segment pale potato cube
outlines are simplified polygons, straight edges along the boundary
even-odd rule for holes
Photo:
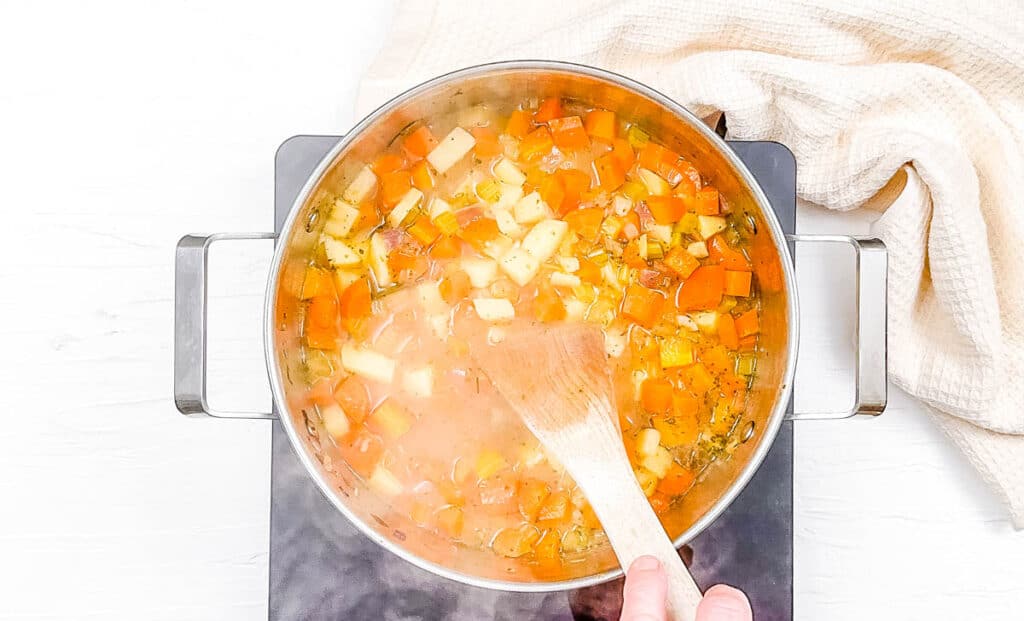
[[[559,256],[558,259],[559,264],[566,273],[574,273],[578,271],[580,267],[579,259],[575,257]]]
[[[615,195],[612,202],[612,208],[615,215],[619,217],[625,217],[633,208],[633,201],[628,197],[621,195]]]
[[[354,206],[340,199],[336,200],[330,216],[324,226],[324,232],[336,238],[342,238],[346,236],[351,232],[352,228],[359,217],[359,210]]]
[[[504,235],[502,235],[485,243],[482,251],[485,255],[494,259],[498,259],[506,254],[514,245],[514,240]]]
[[[670,193],[671,188],[667,181],[666,181],[655,173],[649,170],[640,167],[637,171],[641,181],[651,195],[660,196],[665,196]]]
[[[515,314],[514,308],[509,300],[497,298],[477,298],[473,300],[473,305],[476,312],[481,319],[491,322],[501,322],[510,321],[514,318]]]
[[[396,365],[396,360],[369,349],[360,348],[349,342],[342,346],[342,366],[349,372],[364,378],[383,383],[389,383],[393,382]]]
[[[725,218],[720,216],[714,216],[698,215],[698,226],[699,232],[702,238],[706,239],[725,229],[727,225]]]
[[[344,200],[353,204],[358,204],[368,197],[372,191],[376,188],[377,182],[377,177],[369,166],[364,166],[357,174],[355,178],[346,189],[343,193]]]
[[[523,248],[512,248],[505,253],[499,261],[500,268],[515,282],[520,286],[524,286],[534,278],[539,270],[540,261]]]
[[[466,155],[475,146],[475,140],[471,134],[461,127],[455,127],[425,158],[438,173],[443,174]]]
[[[506,336],[506,332],[502,327],[492,326],[488,328],[486,337],[489,344],[494,345],[503,342]]]
[[[403,196],[388,215],[387,220],[388,224],[393,227],[399,227],[410,213],[419,205],[423,198],[423,194],[418,188],[410,188],[407,193]]]
[[[425,366],[420,368],[408,371],[404,374],[402,384],[404,389],[410,394],[414,396],[424,398],[432,396],[433,392],[434,379],[433,370],[431,366]]]
[[[589,306],[588,304],[576,298],[570,298],[564,302],[566,310],[566,319],[573,321],[581,321],[584,319]]]
[[[494,203],[494,208],[504,210],[512,209],[524,196],[524,192],[521,185],[516,185],[505,183],[500,183],[500,194],[496,203]]]
[[[352,284],[358,280],[361,276],[359,273],[349,270],[341,269],[336,269],[334,272],[334,276],[336,289],[339,293],[343,292]]]
[[[691,314],[690,317],[699,329],[701,331],[709,334],[713,334],[717,331],[716,327],[719,314],[713,311],[706,311],[702,312],[696,312]]]
[[[428,320],[432,332],[437,339],[446,343],[450,334],[450,319],[448,315],[442,315],[431,315]]]
[[[637,481],[645,496],[649,497],[653,495],[656,491],[659,479],[656,475],[649,470],[643,467],[638,467],[634,472]]]
[[[534,191],[519,200],[514,207],[513,212],[515,218],[517,222],[524,225],[531,224],[552,217],[551,210],[541,197],[538,192]]]
[[[637,437],[636,444],[636,449],[637,455],[643,458],[654,454],[659,446],[660,442],[660,433],[657,429],[651,428],[647,428],[640,431]]]
[[[339,444],[351,430],[351,424],[347,416],[339,405],[333,403],[319,406],[318,408],[324,428],[331,437]]]
[[[522,237],[525,232],[516,220],[510,211],[506,209],[500,209],[496,207],[493,211],[494,218],[500,231],[511,238],[518,239]]]
[[[401,494],[404,488],[400,481],[386,468],[378,464],[369,478],[368,483],[371,489],[383,496],[393,497]]]
[[[355,250],[346,243],[327,235],[321,235],[321,243],[323,244],[326,256],[331,265],[335,267],[349,267],[359,265],[361,261],[359,256]]]
[[[525,237],[522,243],[522,247],[542,263],[551,257],[558,248],[568,229],[568,224],[560,220],[549,219],[538,222]]]
[[[467,275],[473,287],[478,288],[484,288],[489,286],[497,278],[498,264],[493,259],[470,258],[465,258],[461,260],[461,266],[463,270]]]
[[[419,303],[424,309],[428,313],[432,314],[446,312],[448,309],[448,305],[443,299],[439,291],[438,281],[431,281],[422,283],[416,287],[417,296]]]
[[[575,275],[562,272],[553,272],[550,277],[550,282],[556,287],[569,288],[578,287],[581,283],[581,279]]]
[[[641,466],[652,473],[660,479],[666,476],[672,464],[672,457],[670,452],[665,447],[658,445],[652,454],[645,456],[640,462]]]
[[[441,198],[435,197],[430,201],[428,208],[429,217],[433,220],[445,213],[452,212],[453,210],[450,204]]]
[[[661,225],[652,223],[645,226],[646,234],[651,238],[665,244],[670,244],[672,240],[672,225]]]
[[[703,241],[697,241],[688,245],[686,249],[687,252],[696,258],[706,258],[709,254],[706,243]]]
[[[393,276],[387,261],[387,257],[388,253],[386,244],[381,234],[378,232],[372,235],[369,247],[369,265],[378,286],[382,287],[386,287],[392,284],[393,280]]]
[[[494,174],[504,183],[520,186],[526,181],[526,176],[511,160],[502,157],[494,166]]]
[[[694,332],[698,331],[699,327],[693,319],[686,315],[677,315],[676,320],[677,324],[681,327],[689,331]]]
[[[620,333],[609,331],[604,332],[604,343],[606,354],[611,357],[616,358],[620,357],[626,350],[628,343],[628,335],[624,333]]]

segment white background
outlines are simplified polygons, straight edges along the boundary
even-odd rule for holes
[[[394,7],[388,4],[334,2],[252,3],[0,3],[0,174],[5,230],[0,247],[0,383],[0,619],[265,619],[269,512],[269,426],[264,423],[184,419],[171,401],[173,246],[182,233],[268,229],[272,226],[273,156],[278,143],[296,133],[342,133],[355,122],[352,107],[356,84],[385,36]],[[1017,616],[1024,607],[1024,533],[1013,532],[1000,505],[911,399],[893,389],[888,411],[880,419],[798,424],[796,440],[796,619],[999,619]],[[258,327],[267,247],[244,243],[214,253],[211,387],[219,405],[266,406]],[[806,249],[799,266],[804,326],[797,404],[834,405],[850,394],[853,271],[845,254]],[[803,210],[800,231],[863,231],[860,220]]]

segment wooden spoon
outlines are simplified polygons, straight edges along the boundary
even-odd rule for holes
[[[601,522],[622,567],[627,569],[638,556],[649,555],[658,558],[668,574],[668,613],[675,621],[692,621],[702,595],[667,535],[636,480],[624,448],[613,406],[613,389],[601,332],[596,327],[565,324],[557,324],[548,328],[510,329],[500,345],[472,344],[471,354],[497,390],[510,404],[545,447],[560,461],[582,489]]]

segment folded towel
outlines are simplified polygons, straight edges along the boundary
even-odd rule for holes
[[[919,399],[1008,505],[1017,527],[1024,527],[1024,236],[1024,11],[1012,3],[973,3],[968,11],[956,0],[912,4],[849,1],[827,8],[800,1],[720,0],[712,3],[665,0],[474,3],[440,0],[399,3],[393,32],[363,81],[358,106],[364,112],[417,82],[468,65],[499,60],[533,58],[576,61],[620,72],[662,91],[703,117],[724,110],[732,138],[777,140],[787,145],[798,159],[798,196],[833,210],[855,209],[892,192],[896,176],[904,189],[874,225],[890,249],[889,302],[890,377],[894,383]]]

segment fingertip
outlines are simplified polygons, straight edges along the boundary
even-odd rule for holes
[[[748,600],[744,592],[727,585],[715,585],[706,591],[702,600],[698,606],[697,621],[752,621],[752,611]]]
[[[623,607],[621,621],[664,621],[666,617],[666,609],[667,577],[661,563],[655,557],[646,556],[638,558],[631,564],[626,576]]]

